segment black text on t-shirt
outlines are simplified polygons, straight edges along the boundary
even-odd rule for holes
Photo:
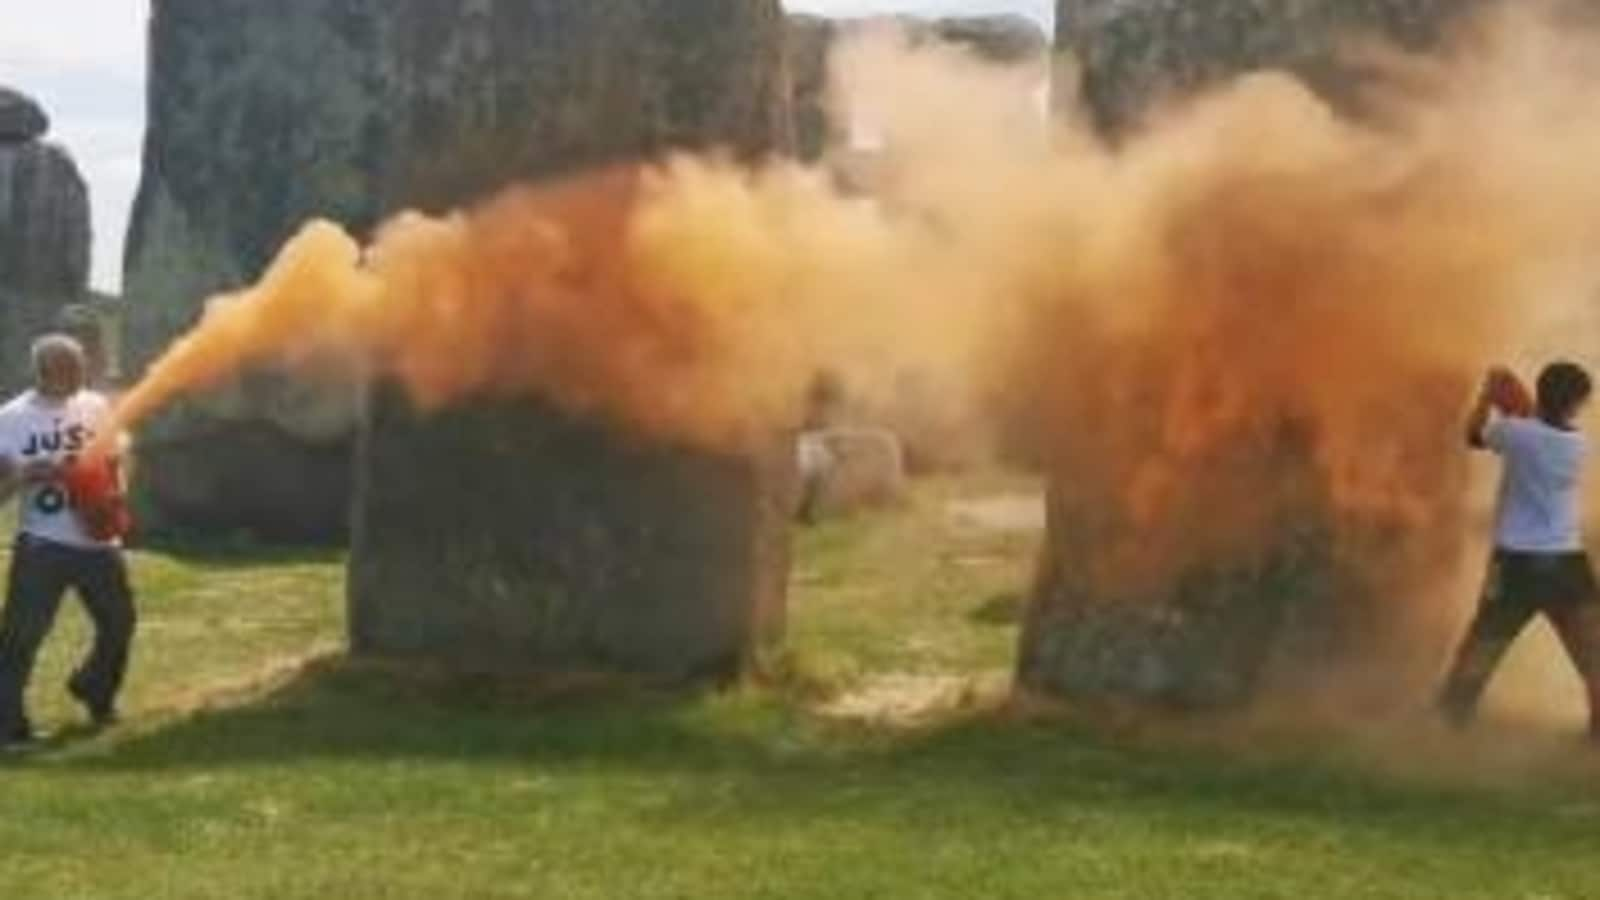
[[[61,452],[76,453],[84,449],[92,438],[92,431],[84,425],[76,424],[64,429],[58,425],[49,431],[30,433],[21,451],[22,456],[30,458],[46,454],[52,454]]]

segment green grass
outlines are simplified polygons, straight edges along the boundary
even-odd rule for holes
[[[1102,730],[1005,706],[985,692],[912,721],[843,719],[825,712],[835,699],[782,682],[705,694],[541,699],[482,683],[446,684],[346,665],[328,650],[340,640],[339,559],[141,554],[135,563],[146,615],[125,727],[0,767],[0,896],[52,898],[739,898],[786,897],[1071,898],[1600,898],[1600,768],[1554,745],[1535,754],[1538,764],[1480,779],[1467,750],[1434,739],[1398,745],[1414,763],[1380,766],[1365,747],[1304,735],[1133,723]],[[906,508],[810,531],[800,539],[789,656],[795,667],[848,696],[892,676],[994,679],[1010,667],[1016,590],[1028,577],[1032,539],[959,526],[946,513],[951,498],[998,487],[937,483],[922,487]],[[57,687],[82,629],[75,613],[53,644],[35,691],[39,717],[56,726],[73,721]]]
[[[1016,649],[1015,614],[1031,575],[1036,539],[1032,534],[990,530],[964,524],[949,513],[951,504],[964,498],[1019,493],[1033,486],[1006,480],[986,480],[961,485],[940,481],[925,484],[898,510],[834,523],[799,535],[790,599],[793,615],[788,642],[798,656],[825,669],[832,681],[853,681],[874,673],[899,672],[916,674],[975,673],[1009,669]]]

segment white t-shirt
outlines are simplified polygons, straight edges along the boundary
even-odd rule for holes
[[[61,462],[87,448],[110,411],[110,404],[101,394],[85,390],[64,401],[51,401],[30,389],[0,408],[0,455],[18,468],[40,460]],[[107,547],[115,544],[96,540],[87,533],[77,515],[70,507],[66,490],[62,485],[50,482],[23,484],[20,495],[20,531],[35,537],[73,547]]]
[[[1561,553],[1582,550],[1579,521],[1581,470],[1587,454],[1587,442],[1579,432],[1558,429],[1532,418],[1497,418],[1484,431],[1485,444],[1505,460],[1496,521],[1496,543],[1501,550],[1536,553]]]

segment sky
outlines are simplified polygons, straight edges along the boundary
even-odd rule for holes
[[[132,201],[137,188],[144,127],[145,53],[147,0],[0,0],[0,84],[17,88],[39,100],[53,118],[49,139],[65,146],[73,155],[90,186],[94,235],[92,283],[99,289],[115,292],[120,288],[122,246]],[[788,9],[841,17],[894,12],[911,12],[933,15],[1023,14],[1049,25],[1053,0],[787,0]]]

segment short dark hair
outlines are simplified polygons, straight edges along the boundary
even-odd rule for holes
[[[1564,360],[1548,365],[1540,374],[1537,384],[1537,401],[1540,414],[1545,418],[1564,419],[1573,415],[1581,404],[1588,399],[1592,391],[1592,382],[1588,373],[1579,365]]]
[[[81,365],[86,365],[86,352],[81,342],[69,335],[61,333],[49,333],[39,337],[32,342],[30,350],[31,361],[35,374],[40,373],[46,361],[53,356],[62,355],[74,357]]]

